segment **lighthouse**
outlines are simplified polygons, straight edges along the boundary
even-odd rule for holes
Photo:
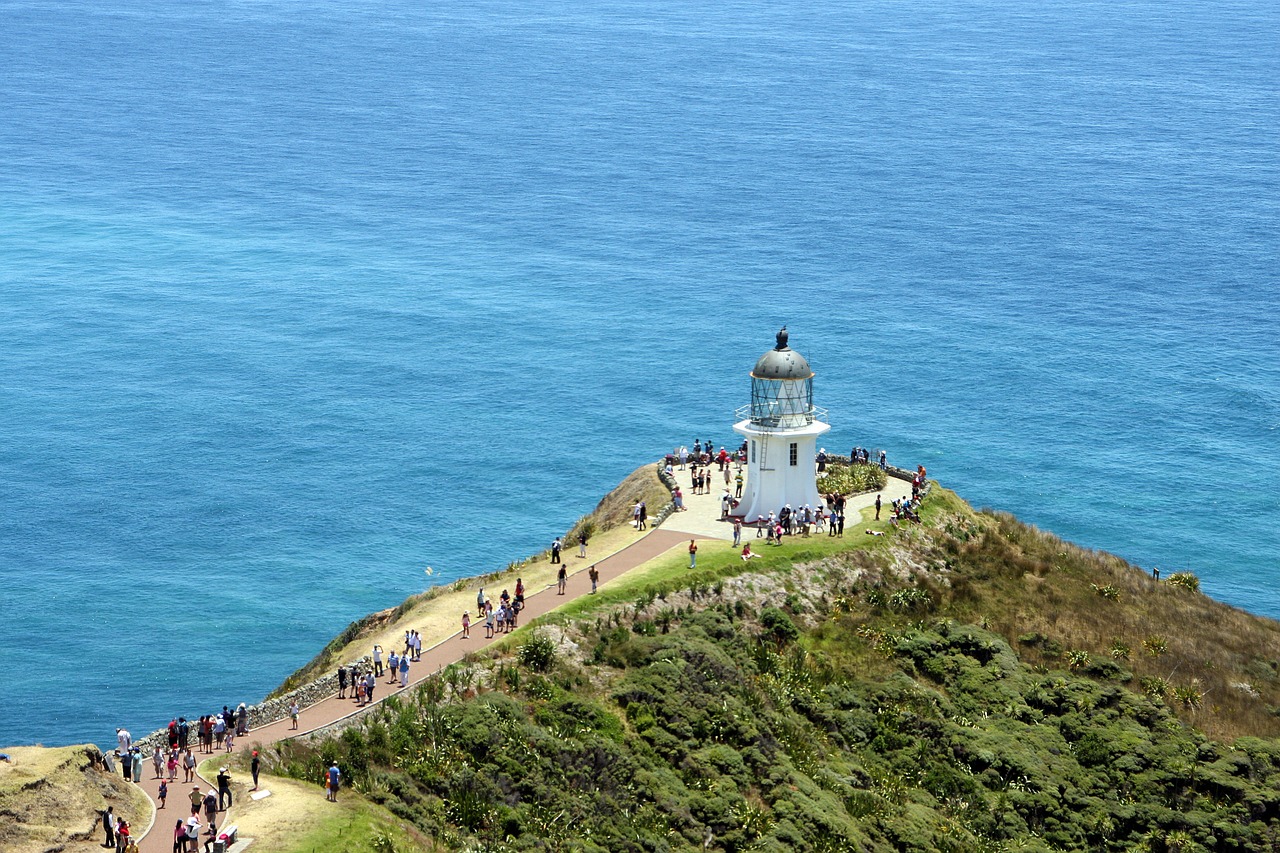
[[[776,346],[761,356],[750,373],[752,381],[751,404],[737,410],[738,421],[732,428],[747,439],[748,491],[737,512],[744,520],[753,521],[758,517],[779,512],[786,504],[797,510],[806,505],[817,507],[821,499],[816,484],[815,458],[817,437],[830,430],[826,410],[813,406],[813,373],[806,359],[788,346],[788,334],[785,326],[778,332]]]

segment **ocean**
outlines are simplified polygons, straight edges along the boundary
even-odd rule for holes
[[[11,702],[0,720],[0,744],[109,742],[120,724],[139,734],[185,714],[260,698],[352,620],[435,583],[489,571],[546,546],[628,472],[679,444],[732,442],[733,409],[749,401],[748,371],[782,324],[814,367],[816,403],[831,410],[827,449],[885,448],[891,463],[918,465],[966,498],[1144,566],[1197,572],[1210,595],[1280,618],[1280,346],[1275,319],[1280,308],[1280,5],[1225,1],[853,2],[466,0],[448,3],[0,0],[5,62],[0,88],[0,660]]]

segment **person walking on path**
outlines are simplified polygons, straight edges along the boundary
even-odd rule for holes
[[[144,759],[140,748],[136,745],[131,748],[133,755],[133,766],[132,781],[135,783],[141,783],[143,770]]]
[[[461,639],[469,639],[470,617],[468,612],[464,612],[461,622],[462,632]]]
[[[154,779],[159,779],[163,776],[164,756],[161,748],[158,744],[154,750],[152,759],[154,770]]]
[[[190,749],[186,749],[183,757],[184,777],[184,783],[193,781],[196,761]]]
[[[348,668],[344,665],[340,665],[337,672],[339,687],[339,699],[345,699],[348,685]]]
[[[157,796],[159,803],[158,809],[164,809],[166,802],[168,790],[168,785],[166,780],[161,780],[158,787]]]
[[[599,577],[599,573],[594,563],[588,570],[588,575],[591,582],[591,594],[596,594]]]
[[[258,791],[260,767],[260,759],[258,751],[254,750],[252,753],[252,759],[250,765],[251,773],[253,781],[252,791]]]
[[[121,753],[120,760],[124,781],[132,781],[133,757],[133,753],[127,749]]]
[[[401,689],[407,687],[408,675],[410,667],[409,657],[401,656],[399,665],[400,685]]]
[[[551,548],[551,563],[556,564],[561,562],[562,543],[561,538],[557,536],[553,541]]]
[[[564,564],[561,564],[557,575],[558,587],[558,595],[565,595],[567,582],[567,572]]]
[[[579,542],[579,558],[586,558],[587,554],[587,547],[589,539],[588,534],[584,531],[579,534],[578,540]]]
[[[375,644],[372,652],[374,668],[374,677],[380,677],[383,675],[382,648],[379,644]]]
[[[493,607],[490,602],[486,602],[486,606],[483,612],[485,621],[486,639],[491,639],[495,636],[494,625],[495,620]]]
[[[194,785],[191,790],[189,797],[191,804],[191,818],[198,818],[200,807],[203,801],[203,795],[198,785]]]
[[[390,675],[387,684],[393,684],[398,680],[399,656],[394,648],[390,653],[388,660],[388,668]]]
[[[695,539],[691,539],[688,547],[690,562],[689,568],[692,569],[696,567],[696,558],[698,547]]]
[[[366,687],[366,699],[367,703],[372,703],[376,684],[376,679],[373,673],[371,671],[366,677],[365,685]]]
[[[289,707],[289,713],[291,721],[291,730],[297,730],[299,726],[299,715],[300,709],[295,698],[291,703]]]
[[[640,506],[638,530],[643,530],[647,529],[647,504],[643,501],[641,501]]]

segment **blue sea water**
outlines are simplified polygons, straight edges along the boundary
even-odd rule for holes
[[[178,714],[261,697],[350,621],[437,581],[472,575],[544,547],[628,471],[677,443],[729,442],[733,408],[748,401],[747,371],[783,322],[817,371],[816,397],[832,414],[828,448],[883,447],[898,464],[920,464],[965,497],[1146,566],[1196,571],[1211,595],[1280,618],[1280,346],[1275,320],[1280,303],[1280,6],[1253,2],[953,0],[777,3],[490,0],[432,3],[0,0],[0,664],[10,702],[0,720],[0,743],[108,741],[117,724],[145,732]]]

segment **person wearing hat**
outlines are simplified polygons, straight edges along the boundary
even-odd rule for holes
[[[199,811],[203,798],[199,785],[193,785],[189,795],[189,799],[192,805],[192,810],[191,814],[192,818],[198,818]]]
[[[221,767],[216,778],[218,789],[218,806],[220,811],[225,811],[232,803],[232,794],[230,786],[231,778],[226,767]]]
[[[212,787],[203,798],[206,820],[211,824],[215,822],[217,813],[218,800],[216,792]]]

